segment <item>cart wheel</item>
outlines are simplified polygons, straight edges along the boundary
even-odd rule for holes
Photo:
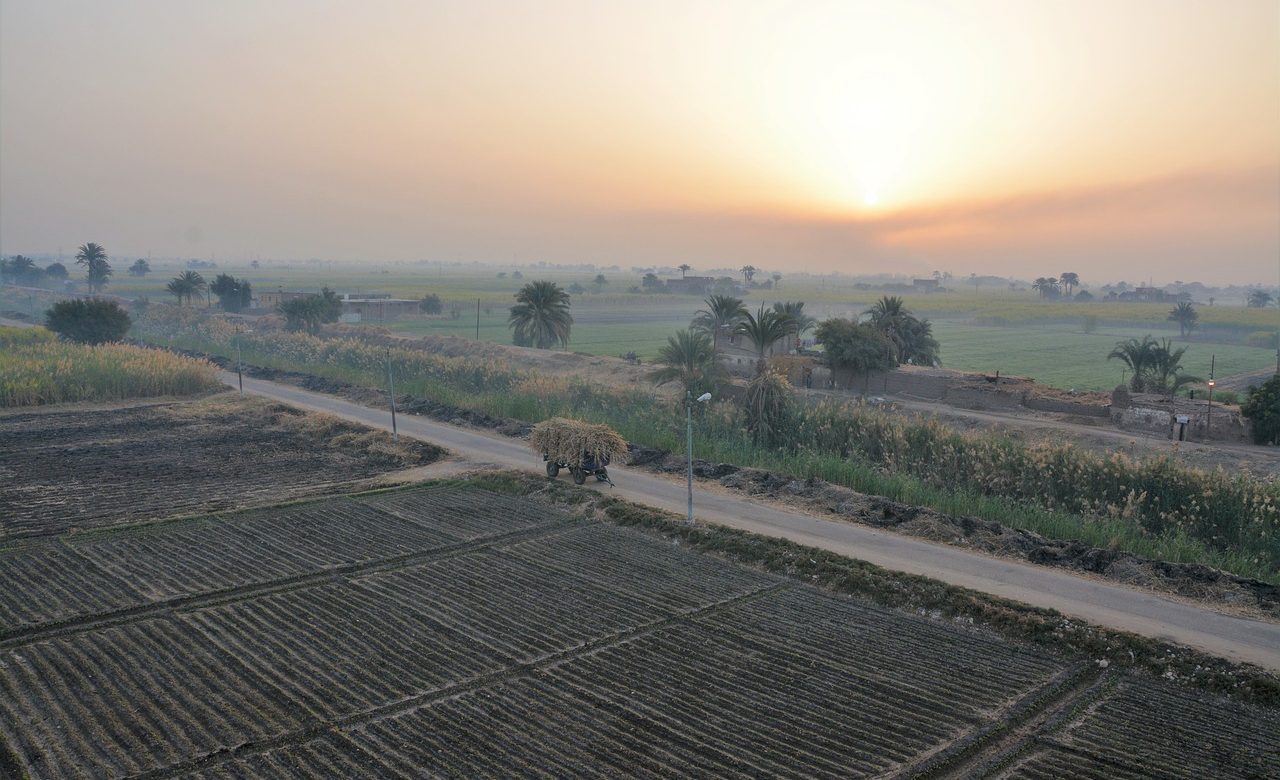
[[[558,475],[559,469],[559,464],[554,461],[548,461],[546,465],[546,472],[549,478],[555,479]]]
[[[579,468],[572,468],[572,475],[574,483],[578,485],[583,485],[586,480],[586,472]]]
[[[606,469],[602,468],[597,471],[595,475],[598,482],[605,482],[609,481],[609,477]]]

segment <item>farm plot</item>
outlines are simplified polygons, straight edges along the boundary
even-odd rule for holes
[[[1125,780],[1152,777],[1193,780],[1204,778],[1280,778],[1280,716],[1274,711],[1228,702],[1158,683],[1125,682],[1110,696],[1092,706],[1060,729],[1040,737],[1042,748],[1031,753],[1002,776],[1032,780],[1073,777],[1101,780]]]
[[[875,607],[686,549],[643,531],[567,515],[557,508],[461,486],[393,491],[83,534],[25,547],[26,558],[0,557],[0,575],[15,567],[8,583],[80,617],[30,626],[0,642],[0,771],[33,778],[143,775],[156,777],[571,776],[866,777],[911,770],[928,757],[1003,723],[1028,703],[1057,707],[1081,689],[1061,684],[1084,673],[1079,663],[940,622]],[[1129,705],[1116,695],[1113,720],[1139,723],[1124,734],[1152,755],[1196,748],[1151,735],[1141,710],[1158,706],[1195,730],[1213,718],[1213,709],[1147,682],[1125,680],[1139,698]],[[115,578],[115,599],[75,599],[21,573],[66,566],[76,555],[89,562],[84,574]],[[1087,736],[1087,723],[1032,745],[1031,759],[1098,747],[1108,735]],[[1206,777],[1238,765],[1212,752],[1195,765]],[[1249,750],[1275,750],[1280,740],[1272,728],[1253,735]]]
[[[430,463],[441,455],[439,449],[412,441],[393,446],[388,436],[354,425],[261,401],[222,398],[190,403],[137,405],[100,409],[51,409],[0,414],[0,544],[10,540],[166,517],[192,510],[212,510],[281,501],[288,498],[324,492],[392,470]]]

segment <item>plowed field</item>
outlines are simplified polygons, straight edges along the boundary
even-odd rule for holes
[[[255,399],[241,401],[225,397],[192,403],[130,405],[106,408],[53,408],[0,414],[0,544],[10,540],[173,516],[190,510],[243,507],[325,492],[392,470],[431,463],[441,451],[422,443],[406,441],[393,447],[389,436],[352,424]]]
[[[574,517],[546,505],[464,486],[367,494],[25,541],[0,551],[0,774],[45,778],[122,777],[599,776],[829,777],[940,776],[978,766],[1012,777],[1263,777],[1277,774],[1280,724],[1276,713],[1097,668],[945,623],[882,609],[686,549],[647,532]]]

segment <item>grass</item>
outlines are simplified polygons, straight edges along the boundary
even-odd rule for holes
[[[208,363],[167,352],[120,344],[92,346],[60,342],[45,329],[0,328],[0,408],[76,402],[110,401],[161,396],[186,396],[219,389],[215,367]]]
[[[971,515],[1056,538],[1075,539],[1163,560],[1205,563],[1243,575],[1280,583],[1280,487],[1276,483],[1186,469],[1164,460],[1135,461],[1119,455],[1107,459],[1062,444],[1034,448],[994,434],[957,434],[933,421],[904,421],[855,406],[831,404],[797,408],[777,446],[757,446],[745,431],[738,407],[723,401],[699,419],[696,456],[805,477],[817,476],[835,484],[956,515]],[[390,350],[399,392],[457,407],[532,422],[559,415],[610,425],[633,443],[682,452],[682,415],[642,387],[628,391],[599,388],[576,381],[517,373],[497,363],[439,356],[416,350]],[[387,352],[353,339],[326,340],[300,335],[257,333],[241,337],[245,360],[254,365],[323,376],[358,386],[381,387]],[[226,327],[196,318],[160,335],[161,343],[231,356]]]

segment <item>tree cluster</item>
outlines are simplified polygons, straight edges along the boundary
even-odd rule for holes
[[[341,299],[327,286],[322,288],[321,293],[317,295],[311,295],[282,302],[278,307],[278,311],[286,318],[286,329],[293,331],[303,330],[312,334],[318,333],[322,324],[337,322],[341,314],[342,306]]]
[[[1184,385],[1202,382],[1201,378],[1185,374],[1181,362],[1187,347],[1174,349],[1168,338],[1158,341],[1148,335],[1141,339],[1133,338],[1118,343],[1108,356],[1108,360],[1115,359],[1125,364],[1130,372],[1129,389],[1134,392],[1145,392],[1171,395]]]
[[[218,298],[220,307],[226,312],[237,313],[252,306],[252,289],[249,281],[235,278],[227,274],[219,274],[208,288]]]
[[[92,298],[60,301],[46,311],[46,327],[67,340],[88,344],[97,344],[121,341],[132,327],[128,313],[115,302]]]

